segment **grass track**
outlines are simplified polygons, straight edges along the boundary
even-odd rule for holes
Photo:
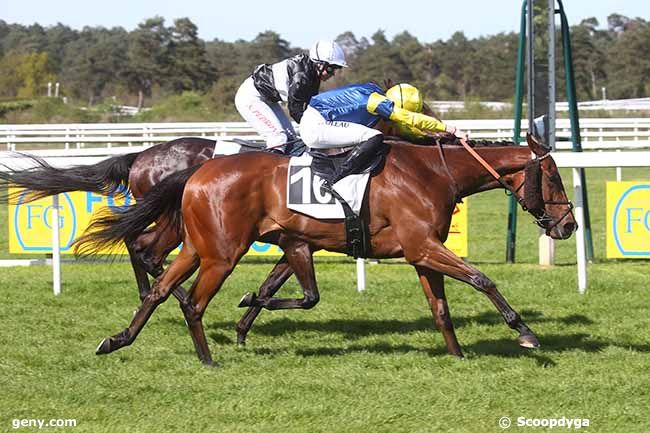
[[[2,330],[0,334],[0,431],[10,431],[13,418],[75,418],[79,426],[48,430],[78,432],[496,432],[500,416],[536,418],[590,418],[589,432],[650,432],[650,333],[648,261],[620,262],[604,261],[604,179],[613,179],[613,170],[595,170],[588,173],[597,262],[589,267],[589,293],[582,297],[575,292],[574,240],[558,243],[558,266],[544,270],[536,266],[536,232],[525,215],[520,215],[517,265],[502,265],[506,210],[501,191],[487,193],[470,200],[470,259],[491,278],[540,338],[542,349],[528,352],[516,346],[515,335],[501,320],[487,298],[465,285],[448,280],[447,292],[457,334],[468,359],[461,361],[448,357],[441,337],[435,330],[414,272],[407,264],[391,263],[368,267],[368,292],[358,295],[354,289],[354,264],[335,260],[316,264],[322,302],[312,311],[264,312],[251,332],[247,349],[237,349],[234,343],[234,324],[242,311],[234,307],[242,293],[256,288],[272,266],[270,262],[248,260],[237,268],[209,309],[204,320],[211,349],[221,369],[205,369],[198,362],[178,308],[173,300],[160,307],[134,345],[102,358],[92,354],[101,338],[119,331],[127,324],[138,301],[130,269],[126,264],[64,264],[62,297],[52,297],[50,268],[45,267],[0,269]],[[280,294],[297,297],[300,290],[293,279]],[[648,171],[625,171],[625,178],[649,179]],[[513,426],[509,431],[547,431]]]

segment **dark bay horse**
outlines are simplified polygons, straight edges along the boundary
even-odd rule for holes
[[[26,196],[28,201],[61,193],[76,191],[87,191],[105,195],[123,194],[129,190],[137,201],[144,196],[152,187],[171,174],[201,163],[212,158],[217,141],[198,137],[186,137],[158,144],[140,152],[115,156],[93,165],[82,165],[66,168],[56,168],[51,166],[43,159],[26,154],[18,155],[29,157],[34,163],[33,167],[22,170],[10,170],[0,173],[0,187],[15,186],[31,190],[31,194]],[[157,276],[162,272],[162,263],[165,258],[179,243],[179,235],[170,231],[161,231],[159,225],[146,230],[127,247],[142,300],[151,287],[146,273]],[[152,246],[154,240],[158,241]]]
[[[23,197],[22,203],[57,194],[75,191],[87,191],[105,195],[123,194],[130,191],[136,201],[143,197],[151,188],[169,175],[200,164],[212,158],[218,141],[199,137],[183,137],[153,146],[141,152],[124,154],[112,157],[93,165],[80,165],[68,168],[54,168],[42,159],[28,154],[19,155],[33,159],[34,166],[27,169],[0,171],[0,191],[10,186],[28,189],[33,193]],[[150,289],[149,275],[156,277],[162,273],[164,260],[181,242],[181,234],[163,221],[158,224],[147,228],[138,236],[130,240],[126,246],[136,279],[140,298],[142,301]],[[286,280],[293,274],[282,257],[269,276],[269,282],[275,278]],[[397,131],[391,123],[382,120],[374,127],[388,136],[397,135]],[[259,308],[253,308],[245,317],[252,322],[259,312]],[[179,287],[174,290],[174,295],[181,301],[186,298],[184,291]],[[423,113],[432,116],[437,117],[427,104],[423,105]],[[244,344],[245,335],[238,331],[238,343]],[[384,83],[386,89],[392,87],[393,82],[389,80]],[[242,151],[260,150],[253,148],[243,148]]]
[[[79,165],[67,168],[57,168],[50,165],[43,159],[29,154],[16,154],[28,158],[33,162],[32,168],[15,170],[8,167],[6,171],[0,171],[0,191],[10,186],[31,190],[30,194],[22,198],[22,203],[57,194],[75,191],[87,191],[105,195],[118,195],[130,192],[136,201],[142,198],[151,188],[169,175],[200,164],[213,158],[217,141],[198,137],[185,137],[158,144],[140,152],[118,155],[92,165]],[[137,282],[141,301],[151,288],[147,274],[157,277],[162,272],[162,266],[165,259],[179,244],[181,240],[180,234],[172,230],[168,224],[158,224],[144,230],[141,234],[126,245]],[[394,135],[395,131],[389,123],[381,121],[376,127],[387,135]],[[19,197],[0,197],[0,202],[15,199]],[[176,293],[180,299],[185,292],[179,289]],[[242,148],[243,151],[261,150],[258,148]],[[432,110],[425,106],[425,113],[433,114]]]
[[[23,196],[22,203],[57,194],[75,191],[87,191],[105,195],[125,194],[129,190],[136,201],[141,199],[151,188],[169,175],[200,164],[213,157],[217,141],[198,137],[184,137],[155,145],[143,151],[115,156],[93,165],[82,165],[66,168],[52,167],[43,159],[27,154],[18,155],[30,158],[35,164],[29,169],[0,171],[0,190],[13,186],[31,190],[31,194]],[[155,225],[145,228],[141,234],[127,242],[126,246],[136,279],[140,299],[143,300],[150,289],[149,275],[156,277],[162,273],[164,260],[181,242],[181,233],[162,221]],[[293,273],[283,256],[273,269],[264,285],[260,289],[260,293],[266,293],[288,279]],[[244,344],[247,332],[260,311],[260,307],[251,307],[239,323],[237,328],[238,344]],[[396,131],[389,122],[382,121],[375,127],[387,135],[395,135]],[[184,291],[180,286],[172,292],[182,302],[187,298]],[[435,115],[425,103],[424,114]],[[244,152],[257,149],[244,147]],[[0,197],[1,202],[12,198]]]
[[[97,349],[98,354],[109,353],[133,342],[157,306],[167,299],[172,290],[200,269],[190,291],[185,317],[198,355],[202,363],[213,364],[202,324],[203,312],[254,240],[274,243],[281,247],[304,292],[302,299],[279,299],[263,296],[243,300],[245,304],[270,309],[311,308],[318,302],[319,296],[314,274],[312,254],[316,250],[345,251],[346,243],[343,222],[318,220],[289,210],[286,206],[287,159],[273,154],[241,154],[216,159],[170,176],[152,189],[146,197],[124,213],[107,215],[95,221],[88,234],[78,240],[77,249],[86,252],[138,236],[150,223],[163,217],[178,230],[184,229],[184,247],[173,262],[155,282],[126,330],[101,342]],[[377,258],[403,257],[415,268],[432,311],[435,323],[442,333],[450,355],[463,356],[453,326],[444,291],[443,275],[466,282],[489,298],[510,327],[518,332],[518,343],[524,347],[537,347],[539,343],[535,335],[508,303],[489,278],[444,247],[456,201],[471,194],[503,186],[526,196],[535,189],[539,196],[535,208],[530,210],[551,237],[562,240],[569,237],[577,227],[557,167],[548,152],[529,136],[528,146],[476,148],[477,153],[501,177],[497,180],[463,148],[417,146],[401,142],[392,142],[383,170],[371,179],[363,212],[370,222],[371,256]],[[512,184],[524,177],[524,187]]]

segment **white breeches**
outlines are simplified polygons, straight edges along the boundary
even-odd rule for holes
[[[261,95],[255,87],[251,76],[242,83],[235,96],[235,104],[237,109],[240,114],[266,141],[266,146],[269,147],[279,146],[294,138],[296,134],[289,119],[278,103],[270,102]]]
[[[313,148],[327,148],[344,147],[359,144],[366,141],[374,136],[381,134],[381,132],[363,125],[354,123],[337,121],[328,121],[315,109],[310,106],[304,113],[300,123],[300,130],[301,138],[308,147]]]

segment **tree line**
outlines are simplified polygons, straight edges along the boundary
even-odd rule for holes
[[[232,112],[234,94],[239,85],[257,64],[276,62],[303,51],[271,30],[260,33],[252,40],[228,42],[217,39],[207,42],[199,38],[197,26],[188,18],[178,18],[169,26],[161,16],[144,20],[132,32],[121,28],[86,27],[79,31],[62,24],[51,26],[10,24],[0,20],[0,99],[34,98],[45,94],[47,82],[60,82],[63,95],[90,106],[108,100],[123,104],[143,106],[166,96],[192,91],[205,96],[213,106],[224,112]],[[408,82],[420,87],[428,99],[509,101],[513,98],[515,69],[519,34],[514,32],[469,39],[460,30],[446,40],[422,42],[405,30],[390,40],[379,30],[369,38],[359,38],[349,31],[335,37],[346,53],[349,65],[328,87],[355,82],[390,80]],[[586,19],[571,28],[575,72],[578,96],[582,100],[601,98],[601,88],[606,87],[609,99],[644,97],[650,95],[650,23],[640,18],[633,19],[612,13],[603,29],[595,18]],[[558,80],[558,97],[563,100],[563,81]],[[557,67],[559,75],[564,73],[560,54]]]

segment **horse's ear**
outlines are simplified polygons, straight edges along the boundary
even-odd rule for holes
[[[549,149],[547,148],[535,138],[536,137],[528,132],[526,136],[528,146],[533,153],[538,157],[544,156],[545,154],[549,152]]]

